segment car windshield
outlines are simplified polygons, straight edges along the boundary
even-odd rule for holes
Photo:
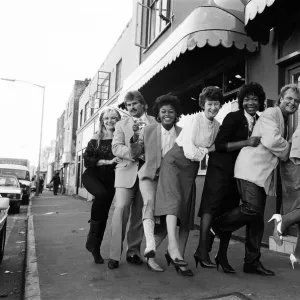
[[[25,180],[30,180],[29,172],[25,170],[10,169],[6,169],[2,168],[0,170],[0,175],[13,175],[17,177],[18,179]]]
[[[5,176],[0,176],[0,186],[19,187],[18,186],[18,182],[16,178],[15,177]]]

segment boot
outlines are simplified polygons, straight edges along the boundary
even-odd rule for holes
[[[151,258],[155,257],[156,251],[154,233],[154,228],[155,224],[153,220],[149,219],[145,219],[143,222],[144,231],[146,242],[146,248],[144,252],[144,256],[147,258]]]
[[[91,220],[89,221],[90,225],[90,229],[87,238],[86,245],[86,249],[90,252],[91,252],[94,258],[95,263],[98,264],[103,264],[104,262],[100,252],[100,248],[103,236],[103,233],[101,229],[101,224],[102,223]]]

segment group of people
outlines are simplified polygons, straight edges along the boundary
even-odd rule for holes
[[[132,91],[125,94],[124,103],[130,116],[122,119],[118,109],[109,108],[101,112],[99,129],[89,142],[84,154],[85,171],[82,178],[84,187],[94,196],[91,210],[90,227],[86,243],[86,249],[92,253],[95,263],[104,263],[100,250],[111,205],[115,197],[115,205],[112,218],[110,248],[108,267],[114,269],[119,267],[128,220],[126,261],[138,265],[144,264],[141,255],[141,243],[145,235],[146,247],[143,254],[149,269],[155,272],[164,272],[163,268],[155,261],[156,251],[163,240],[168,236],[168,244],[165,256],[168,265],[172,264],[181,276],[194,276],[184,256],[190,230],[194,224],[196,191],[195,184],[200,162],[209,154],[208,166],[198,215],[201,219],[199,244],[194,254],[195,264],[207,268],[218,268],[220,265],[225,273],[236,273],[227,260],[227,251],[232,232],[246,225],[244,272],[272,276],[274,272],[266,269],[260,261],[260,250],[264,229],[264,212],[267,195],[275,195],[277,182],[275,174],[279,164],[282,172],[286,170],[297,172],[300,157],[293,157],[291,149],[292,139],[288,139],[288,117],[297,111],[300,101],[300,89],[295,85],[284,86],[281,90],[277,106],[265,109],[265,93],[261,85],[254,82],[241,86],[238,95],[239,111],[228,113],[221,126],[215,118],[224,103],[223,91],[215,86],[209,86],[203,89],[199,97],[200,112],[189,117],[182,128],[176,125],[181,115],[179,98],[171,95],[162,95],[155,100],[153,108],[154,117],[147,115],[147,104],[139,91]],[[290,213],[282,216],[276,213],[272,218],[274,222],[274,240],[281,245],[283,231],[291,224],[300,222],[300,189],[296,182],[290,192],[294,200]],[[216,235],[220,240],[219,249],[213,264],[209,256]],[[300,246],[299,244],[291,255],[291,263],[300,262]]]

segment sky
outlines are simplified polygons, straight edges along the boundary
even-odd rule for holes
[[[8,1],[0,1],[0,78],[10,78],[34,83],[45,87],[45,98],[42,147],[50,146],[51,139],[55,139],[57,118],[61,116],[72,90],[74,81],[93,77],[131,18],[133,10],[133,0],[10,0]],[[0,80],[0,157],[21,158],[28,158],[31,164],[37,166],[39,149],[42,109],[43,89],[20,81],[12,82]]]

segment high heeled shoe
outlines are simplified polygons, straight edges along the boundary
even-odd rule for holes
[[[180,275],[186,277],[190,277],[194,276],[194,274],[190,269],[182,270],[180,267],[176,266],[175,265],[176,272]]]
[[[300,260],[296,258],[296,257],[293,253],[291,254],[290,255],[290,261],[292,265],[293,270],[295,268],[294,265],[295,263],[299,263],[300,265]]]
[[[281,232],[282,216],[279,214],[274,214],[268,222],[268,223],[272,221],[272,220],[276,221],[274,223],[273,238],[277,245],[280,246],[283,244],[282,231]]]
[[[171,263],[172,264],[176,267],[176,266],[179,267],[183,267],[188,266],[188,263],[185,261],[177,258],[173,259],[171,257],[168,251],[165,253],[165,257],[167,262],[168,267]]]
[[[221,262],[217,254],[215,257],[216,267],[218,271],[219,267],[220,264],[225,274],[226,273],[235,274],[236,272],[229,264],[226,260],[226,262]]]
[[[147,266],[151,271],[156,272],[164,272],[164,269],[155,262],[154,259],[148,258],[147,259]]]
[[[210,261],[210,259],[204,260],[201,259],[201,257],[200,253],[196,251],[194,254],[195,264],[196,264],[196,268],[198,267],[198,263],[200,263],[201,267],[206,268],[215,268],[216,266],[215,264]]]

